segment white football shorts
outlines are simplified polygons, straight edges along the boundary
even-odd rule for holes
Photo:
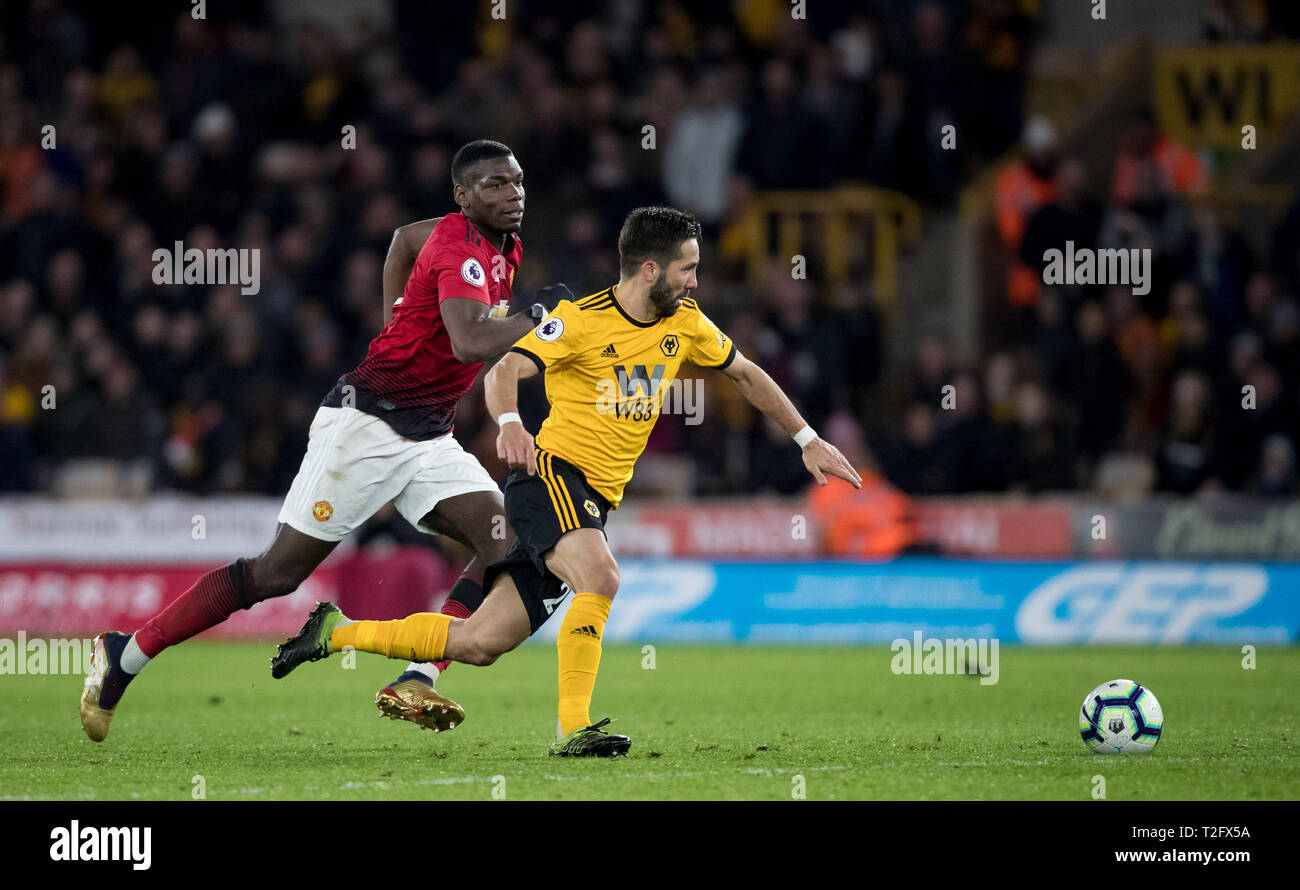
[[[307,452],[280,511],[278,520],[307,535],[327,541],[340,541],[391,500],[399,513],[421,531],[434,533],[419,521],[442,500],[477,491],[501,492],[498,486],[474,456],[464,451],[451,434],[421,442],[400,436],[384,420],[353,408],[319,407],[311,426]]]

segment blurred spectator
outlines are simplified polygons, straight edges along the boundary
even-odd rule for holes
[[[969,115],[971,80],[980,72],[993,75],[989,68],[975,69],[956,44],[952,13],[946,4],[923,0],[915,5],[909,38],[901,54],[896,53],[895,63],[901,68],[908,83],[907,93],[909,109],[919,130],[919,160],[923,180],[916,185],[924,197],[935,203],[946,203],[954,194],[956,174],[954,153],[943,148],[944,127],[956,127],[989,114]],[[976,125],[971,128],[977,133],[982,130]],[[989,122],[995,129],[1000,123]]]
[[[789,61],[773,57],[763,66],[759,99],[748,115],[746,128],[739,151],[738,169],[756,189],[788,189],[824,186],[827,182],[826,141],[821,137],[826,123],[800,100],[795,72]]]
[[[886,477],[907,494],[937,494],[952,490],[951,469],[940,445],[934,407],[923,403],[913,403],[906,409],[899,431],[888,435],[879,450],[879,458]]]
[[[128,110],[138,105],[147,103],[156,98],[158,92],[157,79],[144,68],[139,52],[132,46],[121,46],[112,51],[106,62],[97,93],[97,99],[112,116],[122,119]]]
[[[1266,0],[1267,13],[1272,33],[1280,38],[1294,40],[1300,37],[1300,6],[1288,0]]]
[[[1042,280],[1040,253],[1032,264],[1025,262],[1022,253],[1022,243],[1029,220],[1038,210],[1056,201],[1059,195],[1058,169],[1059,143],[1055,128],[1045,119],[1035,118],[1028,121],[1022,141],[1024,156],[1009,163],[997,176],[994,187],[995,219],[1006,262],[1006,296],[1010,306],[1019,308],[1032,307],[1037,300]]]
[[[769,418],[763,417],[752,433],[750,444],[751,459],[746,489],[753,492],[792,495],[802,492],[808,487],[808,474],[799,451],[789,447],[790,437],[782,428]]]
[[[1036,324],[1029,340],[1029,345],[1042,378],[1056,397],[1069,398],[1069,371],[1074,349],[1074,342],[1064,298],[1059,288],[1044,288],[1036,308]]]
[[[1065,376],[1068,383],[1065,390],[1078,402],[1078,447],[1081,453],[1095,459],[1113,445],[1122,429],[1130,397],[1131,378],[1125,367],[1115,343],[1108,335],[1106,314],[1098,303],[1090,301],[1082,305],[1076,317],[1077,346]]]
[[[1172,388],[1170,418],[1170,426],[1156,454],[1157,489],[1185,495],[1216,487],[1221,466],[1219,444],[1212,420],[1212,398],[1208,384],[1203,375],[1186,370],[1175,377]]]
[[[1234,419],[1230,429],[1225,429],[1221,444],[1222,466],[1219,472],[1225,485],[1234,488],[1245,487],[1253,470],[1261,459],[1263,444],[1269,436],[1294,427],[1294,411],[1284,403],[1284,383],[1276,368],[1262,360],[1253,360],[1243,372],[1241,386],[1236,386],[1225,395],[1224,406],[1239,407],[1243,410],[1233,411]]]
[[[1154,111],[1147,106],[1134,113],[1122,137],[1119,155],[1116,160],[1112,183],[1112,200],[1123,206],[1130,206],[1152,192],[1162,197],[1187,196],[1203,190],[1208,185],[1208,170],[1194,152],[1173,140],[1159,128]]]
[[[727,194],[733,163],[744,127],[744,120],[739,108],[727,93],[728,87],[722,70],[714,69],[703,73],[698,82],[696,103],[683,112],[676,122],[664,155],[664,189],[673,204],[694,213],[706,226],[720,222],[727,208]]]
[[[908,100],[907,83],[903,73],[895,68],[886,68],[879,73],[860,119],[854,142],[864,147],[860,155],[850,160],[849,170],[856,176],[867,179],[884,188],[902,190],[915,195],[926,195],[923,138],[923,126]]]
[[[1269,497],[1294,497],[1297,491],[1297,473],[1295,448],[1290,439],[1278,432],[1267,437],[1262,446],[1262,455],[1259,465],[1259,471],[1253,482],[1253,489],[1259,494]]]
[[[1295,293],[1300,287],[1300,200],[1292,204],[1284,218],[1273,234],[1272,253],[1272,268],[1290,290]]]
[[[0,493],[28,491],[33,487],[35,472],[35,457],[30,428],[36,409],[34,395],[21,386],[9,386],[0,372],[0,454],[5,457],[0,463]]]
[[[1281,372],[1291,394],[1295,393],[1297,385],[1300,385],[1300,307],[1295,298],[1289,296],[1279,300],[1273,305],[1266,332],[1268,361]]]
[[[1202,20],[1202,30],[1204,38],[1209,41],[1244,42],[1264,39],[1268,29],[1268,10],[1262,0],[1214,0],[1213,4]]]
[[[961,493],[998,491],[1005,487],[1004,451],[1006,432],[991,420],[986,411],[978,378],[967,370],[953,376],[954,398],[953,416],[942,432],[943,449],[952,474],[952,491]]]
[[[832,398],[836,393],[836,382],[845,379],[846,349],[842,331],[814,306],[812,289],[807,281],[793,279],[779,263],[773,266],[766,282],[769,312],[764,322],[759,349],[762,364],[792,399],[814,418],[824,417],[830,411]]]
[[[10,222],[24,218],[33,208],[33,185],[36,173],[43,165],[42,153],[35,143],[29,124],[24,114],[8,112],[0,116],[0,184],[4,187],[3,220]]]
[[[1027,219],[1020,249],[1020,263],[1036,271],[1043,269],[1045,251],[1053,249],[1063,251],[1067,242],[1073,242],[1076,249],[1091,249],[1096,248],[1102,213],[1099,205],[1088,196],[1088,170],[1080,159],[1070,157],[1060,161],[1057,175],[1058,189],[1055,198],[1032,213]],[[1082,286],[1058,285],[1075,305],[1082,297]],[[1041,292],[1041,276],[1035,282]]]
[[[1216,348],[1217,342],[1211,335],[1210,325],[1204,313],[1203,302],[1199,289],[1193,281],[1181,280],[1171,289],[1168,314],[1159,325],[1159,336],[1162,348],[1167,357],[1166,364],[1175,371],[1185,368],[1193,368],[1213,376],[1222,364],[1221,350]]]
[[[1033,31],[1041,6],[1034,0],[973,0],[964,38],[965,46],[981,60],[974,73],[978,80],[974,93],[981,97],[981,113],[974,116],[975,134],[986,156],[995,157],[1010,147],[1023,128],[1024,96]]]
[[[944,338],[934,333],[927,333],[918,340],[912,363],[909,398],[914,401],[938,404],[943,392],[943,387],[952,383],[951,379],[953,370],[950,347]]]
[[[1224,332],[1236,331],[1245,321],[1243,289],[1253,267],[1253,259],[1242,235],[1236,227],[1225,226],[1220,214],[1209,208],[1200,208],[1192,216],[1192,226],[1184,238],[1178,263],[1180,275],[1196,282],[1207,296],[1206,310],[1211,322]]]
[[[1024,381],[1016,390],[1016,421],[1009,431],[1009,450],[1003,457],[1009,464],[1007,478],[1012,489],[1034,493],[1072,489],[1077,484],[1074,475],[1075,439],[1053,407],[1052,400],[1037,381]]]

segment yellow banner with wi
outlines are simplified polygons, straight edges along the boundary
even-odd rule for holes
[[[1229,45],[1206,48],[1161,50],[1157,57],[1153,97],[1160,122],[1170,135],[1187,144],[1228,149],[1242,147],[1244,127],[1251,125],[1261,139],[1281,127],[1300,106],[1300,46]]]

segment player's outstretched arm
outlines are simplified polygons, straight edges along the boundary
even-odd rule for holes
[[[384,323],[391,321],[393,304],[402,294],[421,250],[431,234],[434,227],[441,217],[414,222],[395,229],[383,267]]]
[[[525,468],[530,476],[536,472],[536,459],[532,437],[524,427],[517,411],[518,381],[535,375],[539,372],[533,361],[518,353],[512,352],[507,354],[491,368],[485,377],[485,399],[490,415],[499,422],[500,430],[497,441],[497,455],[512,469]]]
[[[499,356],[534,327],[534,321],[527,314],[519,313],[505,317],[493,317],[487,304],[469,298],[453,297],[442,301],[440,305],[441,313],[451,344],[453,354],[457,360],[467,364],[489,361]]]
[[[441,302],[441,310],[455,358],[464,363],[487,362],[500,356],[541,321],[563,300],[573,300],[573,295],[565,285],[560,283],[542,289],[536,296],[536,301],[526,311],[502,318],[492,316],[487,305],[478,301],[464,298],[449,298]]]
[[[838,449],[815,434],[785,394],[761,368],[740,354],[722,371],[735,382],[739,390],[752,405],[781,426],[801,446],[805,465],[820,486],[827,484],[826,475],[830,474],[850,482],[856,488],[861,488],[861,477]]]

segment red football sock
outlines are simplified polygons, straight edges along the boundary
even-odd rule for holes
[[[209,572],[201,577],[195,584],[142,626],[135,633],[136,641],[144,655],[152,658],[168,647],[188,639],[222,622],[234,612],[245,607],[237,592],[236,577],[240,586],[248,586],[247,569],[241,560]]]
[[[474,613],[465,604],[457,600],[447,599],[440,610],[441,614],[449,615],[455,618],[465,619],[470,617]],[[448,667],[452,663],[450,659],[433,663],[438,670],[440,676]]]

